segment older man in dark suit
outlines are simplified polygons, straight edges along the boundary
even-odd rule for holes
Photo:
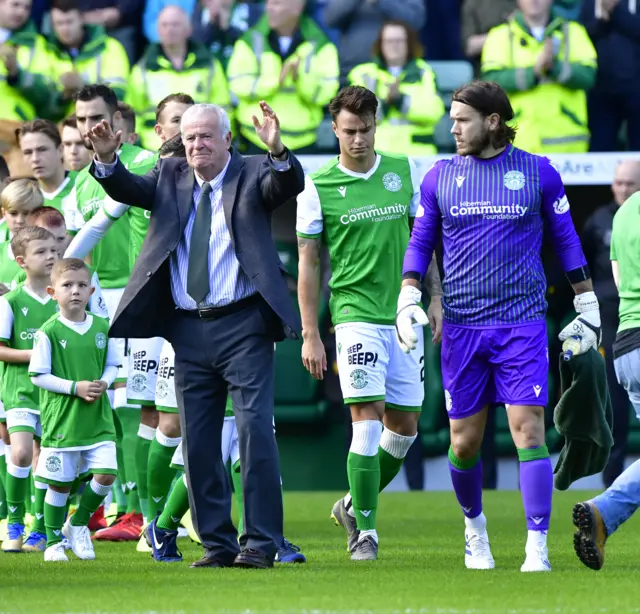
[[[302,165],[281,143],[278,117],[263,101],[261,122],[254,116],[255,130],[270,151],[267,155],[244,158],[230,148],[231,135],[228,115],[216,105],[194,105],[182,116],[181,129],[188,159],[163,159],[149,174],[139,177],[128,172],[116,157],[120,137],[105,120],[87,133],[96,156],[90,171],[114,200],[152,211],[148,234],[111,328],[111,336],[132,338],[165,337],[175,348],[175,379],[185,454],[185,462],[195,526],[205,548],[205,556],[192,566],[224,567],[232,565],[257,568],[270,567],[282,541],[283,517],[278,454],[273,428],[274,379],[274,341],[297,336],[301,327],[283,276],[283,269],[271,237],[271,212],[304,190]],[[230,514],[230,489],[220,453],[221,436],[227,391],[231,395],[236,413],[245,504],[244,531],[240,538],[240,552]]]

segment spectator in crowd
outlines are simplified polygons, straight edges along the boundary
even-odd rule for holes
[[[378,109],[376,141],[381,150],[391,153],[402,153],[412,156],[425,156],[437,153],[433,140],[434,128],[444,113],[444,104],[437,92],[433,71],[422,58],[422,49],[414,30],[402,22],[391,20],[384,24],[373,47],[374,60],[355,67],[348,76],[350,84],[364,86],[375,93],[380,103]]]
[[[232,23],[232,16],[235,5],[235,0],[202,0],[194,12],[192,20],[193,32],[192,36],[193,40],[208,47],[213,54],[221,63],[226,70],[234,45],[244,32]]]
[[[425,25],[420,32],[420,41],[426,50],[425,58],[429,60],[459,60],[464,58],[461,46],[460,32],[461,28],[461,8],[462,0],[424,0],[426,8],[426,20]]]
[[[614,151],[620,149],[619,138],[621,127],[626,121],[626,133],[629,149],[633,151],[640,150],[640,69],[640,8],[635,0],[585,0],[582,6],[580,17],[588,32],[597,50],[599,67],[596,84],[589,96],[589,112],[591,136],[591,152]]]
[[[187,14],[190,20],[196,7],[197,0],[146,0],[143,16],[143,33],[145,38],[151,43],[156,43],[160,42],[160,36],[158,28],[158,22],[160,15],[164,8],[171,6],[179,7]]]
[[[60,131],[61,135],[63,154],[66,169],[72,171],[80,171],[91,163],[92,156],[92,151],[85,146],[84,140],[80,132],[77,127],[77,120],[74,113],[63,120]]]
[[[108,35],[121,43],[127,54],[130,65],[137,59],[139,35],[140,16],[144,6],[144,0],[79,0],[79,7],[83,14],[84,24],[103,27]]]
[[[0,191],[1,191],[10,175],[8,165],[4,157],[0,155]]]
[[[191,93],[197,103],[215,103],[230,110],[230,100],[228,84],[221,64],[206,47],[191,40],[191,27],[189,16],[178,6],[168,6],[161,11],[158,21],[161,42],[151,44],[133,70],[129,82],[126,100],[135,110],[139,118],[138,125],[142,146],[156,152],[161,144],[154,130],[156,123],[155,109],[157,104],[169,94],[182,91]]]
[[[640,190],[640,162],[628,160],[620,163],[616,169],[612,185],[613,201],[596,209],[588,219],[583,230],[582,244],[589,266],[600,305],[602,332],[601,348],[604,352],[609,390],[614,413],[613,426],[614,445],[611,451],[608,463],[603,473],[604,486],[608,488],[623,471],[627,447],[629,420],[629,402],[627,394],[623,387],[619,384],[615,373],[612,347],[615,340],[619,321],[618,314],[619,302],[618,291],[614,281],[611,264],[610,244],[614,217],[619,208],[631,195]]]
[[[589,143],[589,132],[587,121],[586,91],[594,85],[596,73],[596,53],[584,27],[578,23],[561,18],[554,11],[551,0],[518,0],[519,10],[504,24],[491,29],[484,44],[482,55],[482,75],[484,79],[495,82],[508,92],[515,113],[518,129],[515,145],[531,153],[578,153],[587,151]]]
[[[236,115],[240,136],[244,143],[244,153],[261,152],[266,148],[256,134],[253,117],[257,102],[264,99],[278,114],[282,136],[289,148],[299,153],[313,153],[318,129],[323,119],[323,109],[337,92],[339,72],[337,50],[317,24],[304,14],[305,0],[266,0],[265,14],[256,27],[250,29],[236,44],[228,68],[230,89],[238,102]]]
[[[462,11],[462,44],[465,56],[473,63],[478,72],[480,67],[480,58],[489,30],[503,23],[517,10],[517,0],[465,0]]]
[[[78,0],[53,0],[51,12],[52,33],[47,42],[47,51],[51,77],[57,85],[57,119],[68,114],[72,108],[74,96],[84,85],[96,83],[109,84],[121,100],[123,98],[129,73],[129,64],[127,54],[119,41],[106,35],[104,28],[100,26],[85,24]]]
[[[39,116],[48,116],[50,109],[50,90],[52,85],[47,76],[47,64],[44,38],[38,34],[34,23],[30,20],[31,0],[0,0],[0,119],[4,120],[25,121]]]
[[[420,30],[425,22],[425,5],[423,0],[327,0],[325,11],[325,23],[331,28],[337,28],[340,32],[339,55],[341,80],[343,85],[347,83],[347,77],[354,67],[370,60],[370,50],[384,22],[391,19],[400,20],[411,25],[416,30]]]
[[[556,9],[558,14],[566,19],[573,20],[578,20],[581,6],[583,0],[554,0],[554,6]]]

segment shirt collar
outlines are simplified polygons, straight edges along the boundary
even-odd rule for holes
[[[223,180],[231,160],[231,156],[229,153],[227,161],[224,167],[220,173],[211,180],[212,181],[207,182],[199,176],[197,172],[194,171],[195,178],[198,185],[201,190],[204,184],[205,183],[209,183],[213,187],[221,184]]]

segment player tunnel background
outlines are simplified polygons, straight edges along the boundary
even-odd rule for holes
[[[335,344],[328,307],[328,282],[330,275],[328,260],[325,253],[322,262],[322,296],[319,310],[329,369],[324,382],[316,382],[303,367],[300,359],[301,341],[286,341],[277,345],[275,411],[284,485],[287,490],[327,490],[348,488],[345,468],[350,432],[350,424],[342,400],[335,367]],[[543,256],[548,285],[547,291],[550,364],[550,403],[547,409],[547,440],[551,451],[558,451],[561,445],[560,439],[552,424],[552,411],[559,394],[558,356],[561,348],[556,336],[566,321],[574,317],[572,289],[565,277],[549,244],[545,241]],[[426,458],[445,455],[449,445],[448,425],[440,374],[439,349],[431,344],[428,334],[425,340],[425,397],[420,422],[420,433]],[[295,202],[289,202],[274,214],[273,231],[280,257],[290,275],[289,288],[295,301],[298,258],[295,231]],[[609,185],[567,185],[566,190],[571,206],[571,214],[579,235],[589,215],[599,206],[612,201]],[[515,458],[516,454],[509,431],[504,408],[497,408],[495,442],[498,456]],[[631,426],[629,454],[640,454],[640,426],[634,416]]]

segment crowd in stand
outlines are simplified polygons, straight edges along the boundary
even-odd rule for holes
[[[434,136],[440,126],[447,130],[448,100],[440,81],[458,65],[446,62],[471,62],[478,77],[498,82],[510,95],[519,129],[517,145],[537,153],[640,150],[640,128],[635,110],[640,102],[640,19],[635,0],[402,0],[269,0],[250,2],[219,0],[0,0],[0,154],[14,146],[13,135],[21,122],[39,117],[61,122],[69,115],[73,96],[85,83],[107,82],[134,111],[142,146],[155,151],[158,147],[153,109],[168,94],[184,90],[198,102],[214,102],[231,111],[240,151],[254,154],[262,149],[253,132],[251,116],[257,100],[266,100],[279,114],[286,143],[299,154],[332,152],[336,144],[327,121],[326,106],[342,84],[362,84],[375,91],[380,101],[378,148],[423,157],[444,148]]]

